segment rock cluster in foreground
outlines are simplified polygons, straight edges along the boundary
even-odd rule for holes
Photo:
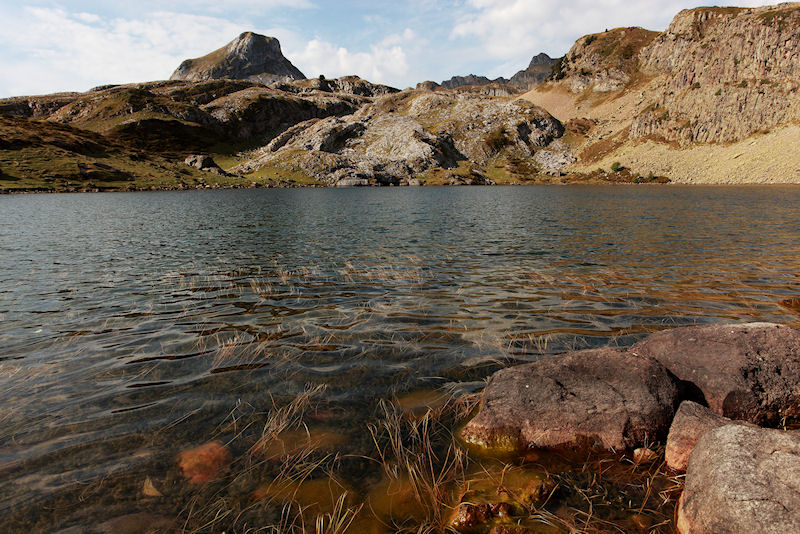
[[[467,441],[489,447],[517,448],[521,444],[527,447],[555,448],[588,446],[611,450],[632,449],[666,434],[678,400],[679,387],[665,368],[656,361],[639,357],[619,349],[605,348],[571,353],[559,357],[501,370],[494,375],[486,389],[481,411],[465,428],[462,434]]]
[[[624,452],[666,439],[666,463],[672,470],[686,473],[686,483],[677,511],[678,530],[684,534],[751,532],[800,532],[800,432],[765,429],[756,424],[775,424],[798,418],[800,411],[800,331],[776,324],[757,323],[679,328],[656,333],[627,350],[607,348],[576,352],[496,372],[487,384],[480,413],[461,430],[465,441],[486,447],[525,448],[590,448]]]

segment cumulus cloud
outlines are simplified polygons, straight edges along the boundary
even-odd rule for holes
[[[475,49],[493,58],[508,59],[519,57],[521,49],[528,57],[541,50],[560,55],[567,50],[579,36],[617,27],[640,26],[655,30],[664,30],[672,17],[682,9],[697,7],[698,2],[689,0],[668,0],[657,2],[650,0],[574,0],[567,2],[554,2],[550,0],[467,0],[466,4],[471,10],[459,18],[451,33],[451,38],[473,40]],[[764,4],[763,0],[736,0],[719,2],[724,5],[754,6]]]
[[[297,65],[308,76],[323,74],[328,77],[336,77],[344,75],[356,74],[371,81],[393,85],[401,83],[409,69],[406,53],[401,46],[380,44],[371,46],[369,52],[355,52],[322,40],[314,39],[309,42],[302,51],[293,54]]]
[[[0,96],[86,89],[100,84],[133,82],[167,78],[183,59],[201,56],[227,43],[242,31],[255,31],[279,38],[285,55],[307,76],[356,74],[372,81],[403,87],[428,78],[439,79],[471,72],[492,77],[512,75],[540,51],[560,56],[582,35],[620,26],[640,26],[662,30],[680,9],[696,6],[701,0],[562,0],[410,0],[402,4],[340,3],[333,8],[318,0],[142,0],[134,4],[103,3],[93,10],[89,0],[79,9],[26,7],[26,3],[11,4],[0,0],[0,19],[5,22],[0,38]],[[764,0],[723,0],[722,4],[757,5]]]
[[[369,46],[369,51],[354,51],[321,39],[314,39],[307,43],[303,50],[291,53],[291,60],[308,76],[323,74],[328,77],[335,77],[354,74],[371,81],[401,87],[406,84],[409,71],[409,54],[416,55],[417,51],[426,44],[427,40],[420,38],[411,28],[406,28],[404,31],[386,36],[377,43]]]
[[[62,9],[38,8],[26,8],[21,21],[5,28],[0,40],[2,47],[13,52],[0,55],[0,69],[5,74],[0,81],[0,94],[30,94],[56,90],[84,90],[98,84],[131,82],[167,78],[182,59],[209,52],[209,42],[218,47],[246,28],[241,25],[213,17],[164,12],[156,12],[139,19],[120,19],[102,20],[99,16],[89,13],[71,14]]]
[[[126,83],[167,78],[183,59],[203,55],[223,45],[243,31],[251,30],[277,37],[281,42],[284,54],[307,75],[311,76],[321,73],[330,76],[357,74],[372,81],[397,85],[402,83],[409,70],[408,61],[404,45],[424,42],[410,29],[386,36],[365,50],[352,50],[318,38],[308,41],[292,31],[280,28],[259,29],[218,17],[164,11],[148,13],[141,17],[104,19],[96,14],[86,12],[72,13],[60,8],[28,8],[0,35],[0,48],[14,52],[0,55],[0,70],[5,74],[0,80],[0,96],[43,93],[61,90],[85,90],[93,86],[111,83]]]

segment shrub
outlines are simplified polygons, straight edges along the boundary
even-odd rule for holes
[[[595,35],[588,35],[583,43],[587,46],[589,45],[597,39],[597,36]]]
[[[624,168],[623,167],[620,162],[614,162],[611,166],[612,173],[613,172],[617,172]]]
[[[498,151],[509,144],[510,142],[507,136],[507,132],[504,125],[500,125],[488,134],[485,140],[487,146],[494,152]]]
[[[720,96],[722,93],[722,89],[718,89],[715,93],[715,96]]]
[[[691,89],[694,90],[698,89],[700,88],[700,84],[699,82],[695,82],[691,84]]]

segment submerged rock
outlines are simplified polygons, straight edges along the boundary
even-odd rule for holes
[[[783,533],[800,532],[800,433],[763,429],[739,425],[727,425],[706,433],[697,444],[689,461],[685,487],[677,508],[677,529],[682,534],[696,534]]]
[[[181,452],[178,457],[178,463],[182,471],[183,476],[191,483],[196,484],[202,484],[218,476],[230,464],[232,459],[230,451],[218,441],[213,441],[195,448]]]
[[[563,448],[568,447],[586,447],[614,450],[630,449],[665,437],[678,400],[678,386],[665,368],[653,360],[639,357],[618,349],[605,348],[570,353],[545,360],[501,370],[494,374],[486,387],[480,413],[464,427],[462,435],[468,442],[488,447],[518,448],[523,447]]]
[[[745,420],[759,425],[774,424],[782,417],[800,417],[800,331],[784,326],[768,323],[750,324],[714,325],[671,329],[653,334],[630,348],[631,352],[656,359],[684,383],[689,398],[705,404],[715,413],[733,419]]]
[[[679,472],[685,472],[692,452],[697,443],[706,432],[730,424],[736,424],[749,425],[749,423],[732,420],[714,413],[707,408],[691,401],[684,401],[679,407],[674,418],[668,435],[665,454],[666,464],[670,469]]]

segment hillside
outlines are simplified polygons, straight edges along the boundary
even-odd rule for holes
[[[729,183],[800,182],[800,157],[794,149],[779,153],[797,141],[797,127],[800,115],[800,3],[758,8],[700,8],[679,12],[666,31],[658,34],[637,28],[618,29],[581,38],[572,47],[549,82],[525,94],[524,98],[551,111],[560,120],[583,119],[593,126],[572,142],[573,150],[579,161],[569,169],[582,174],[617,163],[642,176],[659,175],[681,182]]]
[[[549,79],[523,94],[508,81],[501,83],[476,77],[460,79],[452,90],[427,81],[405,92],[354,77],[304,79],[282,55],[276,40],[248,32],[201,59],[185,61],[175,74],[186,79],[99,87],[86,92],[0,99],[0,190],[57,190],[243,186],[463,184],[597,182],[800,183],[800,3],[759,8],[699,8],[680,12],[662,34],[636,27],[614,29],[581,37],[564,57],[554,62],[541,53],[515,77],[522,88],[550,68]],[[195,155],[210,155],[221,168],[214,166]]]

